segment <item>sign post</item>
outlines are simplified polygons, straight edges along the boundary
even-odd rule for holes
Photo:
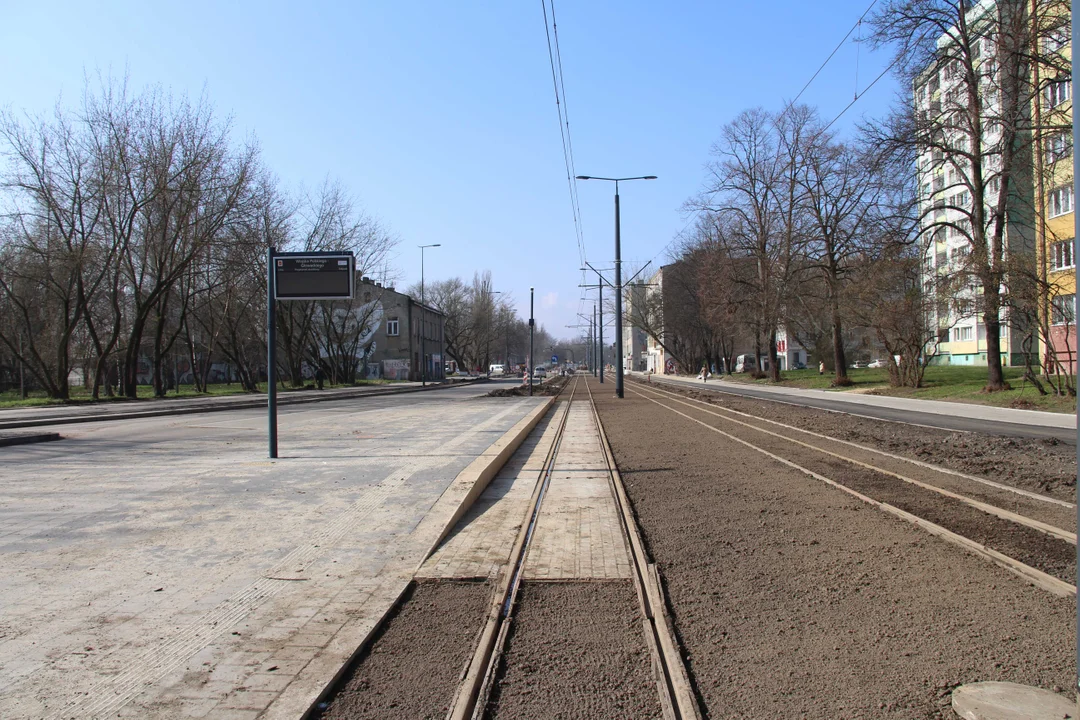
[[[302,252],[278,253],[270,246],[267,253],[267,326],[268,362],[267,366],[268,398],[268,430],[269,458],[278,458],[277,425],[276,316],[276,300],[327,300],[350,299],[354,296],[355,270],[355,258],[352,252]]]

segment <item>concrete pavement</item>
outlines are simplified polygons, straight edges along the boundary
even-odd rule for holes
[[[462,470],[549,400],[544,398],[481,398],[476,389],[462,388],[439,392],[284,408],[280,420],[282,459],[265,459],[265,413],[251,410],[68,426],[64,442],[6,448],[0,487],[0,556],[6,576],[0,587],[0,718],[182,717],[233,718],[297,718],[390,607],[458,511],[467,488],[457,486]]]

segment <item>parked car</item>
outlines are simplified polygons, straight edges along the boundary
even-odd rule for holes
[[[885,362],[880,359],[875,359],[868,364],[867,368],[880,368],[885,367]]]
[[[489,367],[489,374],[493,377],[501,377],[505,375],[505,366],[502,364],[491,364]]]
[[[861,361],[854,361],[850,366],[851,369],[862,369],[867,367],[867,364]]]
[[[797,370],[803,370],[807,369],[807,365],[801,361],[795,361],[792,366],[792,369]]]

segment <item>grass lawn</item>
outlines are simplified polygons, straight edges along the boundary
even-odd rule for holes
[[[95,403],[88,389],[81,387],[71,387],[71,398],[67,401],[49,399],[43,391],[30,391],[26,400],[21,400],[17,389],[0,393],[0,408],[6,408]],[[176,389],[168,391],[165,399],[182,399],[247,394],[237,382],[232,384],[210,384],[206,393],[199,393],[190,385],[181,385]],[[359,380],[354,385],[332,385],[328,383],[323,387],[332,388],[357,387],[371,385],[387,385],[397,381],[381,379]],[[138,400],[149,400],[154,398],[152,385],[140,385],[137,390]],[[102,391],[102,396],[98,403],[117,403],[134,402],[126,398],[107,398]],[[285,393],[306,388],[279,387],[279,393]],[[259,393],[266,393],[266,384],[262,382],[259,386]],[[315,383],[309,383],[307,388],[313,388]]]
[[[1004,373],[1013,390],[996,393],[982,393],[987,377],[986,367],[942,366],[928,366],[924,378],[924,387],[918,389],[893,387],[889,386],[887,369],[850,369],[848,373],[854,384],[851,388],[838,389],[830,387],[832,374],[819,375],[816,369],[783,372],[781,386],[828,390],[839,392],[863,392],[871,394],[983,404],[1001,407],[1010,407],[1072,413],[1076,413],[1076,399],[1072,397],[1041,396],[1033,386],[1022,379],[1022,368],[1005,367]],[[726,380],[754,384],[768,384],[768,380],[754,380],[747,374],[724,376]]]

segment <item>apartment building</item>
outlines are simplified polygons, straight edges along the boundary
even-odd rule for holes
[[[946,33],[938,40],[937,60],[916,78],[913,89],[920,151],[916,159],[923,247],[923,288],[937,299],[931,319],[938,331],[934,362],[943,364],[986,365],[988,348],[983,307],[983,288],[972,268],[972,254],[981,236],[987,243],[999,216],[1004,220],[1003,252],[1006,263],[1013,254],[1032,253],[1035,246],[1034,199],[1029,132],[1013,139],[1009,189],[1001,214],[998,210],[1002,181],[1005,138],[994,26],[1000,8],[993,0],[974,3],[966,21],[972,38],[969,54],[955,46],[954,33]],[[1024,363],[1023,331],[1015,330],[1019,318],[1010,318],[1008,309],[1003,306],[1000,312],[1000,353],[1003,364],[1019,365]],[[969,69],[973,70],[981,112],[978,125],[971,122],[969,87],[973,81]],[[985,195],[978,210],[974,198],[980,190]],[[986,235],[972,225],[979,221]]]
[[[1076,265],[1074,253],[1075,205],[1073,177],[1073,163],[1071,78],[1061,72],[1061,67],[1071,65],[1071,41],[1062,18],[1055,22],[1051,19],[1052,28],[1040,39],[1043,62],[1032,65],[1033,81],[1039,92],[1032,104],[1034,124],[1037,130],[1035,162],[1036,196],[1038,219],[1036,227],[1037,269],[1044,294],[1039,310],[1040,329],[1039,338],[1040,358],[1045,372],[1050,373],[1063,369],[1076,370],[1077,334],[1075,322]]]

